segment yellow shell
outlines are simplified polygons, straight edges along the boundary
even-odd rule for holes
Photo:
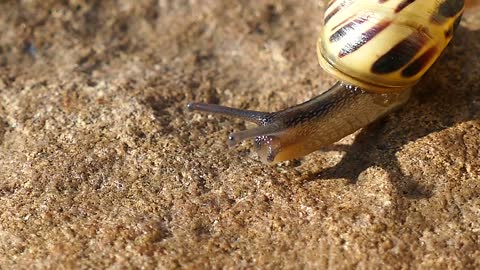
[[[451,39],[454,31],[460,20],[464,7],[464,0],[334,0],[329,3],[324,19],[324,25],[317,44],[317,51],[320,64],[325,70],[342,81],[362,88],[369,91],[380,92],[391,92],[409,88],[416,83],[440,55]]]

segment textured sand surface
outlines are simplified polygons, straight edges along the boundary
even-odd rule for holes
[[[185,105],[192,100],[258,110],[274,111],[302,102],[318,94],[335,81],[317,65],[315,42],[320,29],[324,7],[313,0],[256,1],[184,0],[98,1],[13,0],[0,2],[0,268],[167,268],[211,269],[228,268],[298,269],[353,268],[471,269],[480,267],[480,17],[472,13],[464,19],[452,44],[418,87],[408,104],[378,123],[338,142],[339,151],[317,152],[297,161],[268,167],[257,161],[250,142],[229,150],[226,144],[227,133],[249,127],[243,121],[186,112]]]

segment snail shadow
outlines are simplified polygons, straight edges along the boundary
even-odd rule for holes
[[[388,173],[397,193],[408,198],[427,198],[431,196],[433,187],[421,186],[419,179],[403,174],[395,154],[401,150],[404,145],[437,131],[443,130],[469,120],[480,119],[480,110],[476,101],[480,100],[480,86],[478,82],[480,75],[480,55],[471,52],[478,52],[480,47],[476,43],[480,38],[480,31],[471,31],[463,27],[460,27],[455,38],[438,61],[415,88],[411,98],[402,108],[365,128],[358,133],[352,145],[345,148],[346,153],[339,163],[334,166],[312,174],[303,182],[307,182],[325,179],[334,179],[343,178],[355,183],[362,172],[373,166],[382,168]]]

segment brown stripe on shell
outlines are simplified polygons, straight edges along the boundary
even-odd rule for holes
[[[364,32],[357,38],[352,42],[347,43],[340,51],[338,55],[339,57],[343,57],[357,50],[367,43],[372,39],[378,34],[391,24],[391,21],[381,21],[381,22],[375,25],[366,31]]]
[[[396,13],[398,13],[406,7],[412,3],[416,1],[414,0],[404,0],[396,7],[395,12]]]
[[[341,6],[338,6],[328,14],[325,16],[324,20],[324,24],[327,24],[330,19],[341,9]]]
[[[379,3],[384,3],[388,1],[389,0],[379,0]]]
[[[434,58],[437,52],[437,48],[435,47],[431,47],[420,56],[411,63],[404,69],[402,71],[401,75],[406,78],[415,76],[416,75],[423,70],[428,63]]]
[[[333,27],[332,26],[331,31],[333,31],[343,25],[348,21],[349,21],[355,16],[357,15],[355,14],[353,15],[352,15],[348,17]]]
[[[446,38],[448,39],[453,37],[453,34],[458,27],[460,23],[462,16],[460,16],[462,15],[458,16],[454,22],[444,33]]]
[[[444,24],[447,20],[446,18],[441,16],[437,13],[436,13],[432,14],[432,15],[430,19],[431,22],[435,24],[440,25]]]
[[[334,33],[329,37],[330,42],[335,42],[340,40],[344,37],[350,32],[355,31],[358,26],[362,24],[368,20],[369,16],[367,16],[363,17],[355,18],[354,20],[342,27]]]
[[[327,24],[328,21],[343,8],[344,8],[354,2],[354,0],[343,0],[342,2],[329,13],[325,15],[324,20],[324,24]]]
[[[460,24],[462,18],[462,14],[460,14],[455,20],[453,24],[453,31],[455,31],[458,27]]]
[[[326,6],[327,9],[330,8],[335,1],[336,0],[330,0],[327,4],[327,8]]]
[[[441,3],[440,3],[436,11],[432,13],[432,15],[430,19],[431,22],[438,24],[442,24],[447,20],[445,19],[450,18],[454,17],[462,11],[464,6],[464,1],[462,0],[445,0]]]
[[[444,33],[445,38],[447,38],[447,39],[452,37],[453,35],[453,31],[454,33],[453,27],[449,27],[448,30],[447,29]]]
[[[445,0],[439,5],[438,10],[438,12],[441,16],[449,18],[454,17],[462,10],[464,5],[464,1],[462,0]]]
[[[415,32],[410,35],[401,41],[392,48],[385,54],[378,59],[372,66],[371,71],[376,74],[387,74],[399,70],[412,60],[412,59],[422,48],[426,43],[428,39],[425,33],[421,32]]]

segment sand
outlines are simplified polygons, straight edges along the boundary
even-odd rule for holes
[[[258,161],[251,143],[228,149],[226,138],[229,133],[251,127],[243,121],[188,112],[185,105],[190,101],[208,102],[254,110],[275,111],[304,101],[319,94],[336,81],[318,67],[315,46],[325,6],[312,0],[258,1],[82,1],[11,1],[0,3],[0,269],[77,269],[88,268],[109,269],[152,268],[163,269],[366,269],[471,269],[480,267],[480,18],[475,12],[466,16],[446,52],[415,89],[413,97],[406,105],[377,123],[345,138],[336,144],[338,151],[318,151],[300,160],[269,166]]]

